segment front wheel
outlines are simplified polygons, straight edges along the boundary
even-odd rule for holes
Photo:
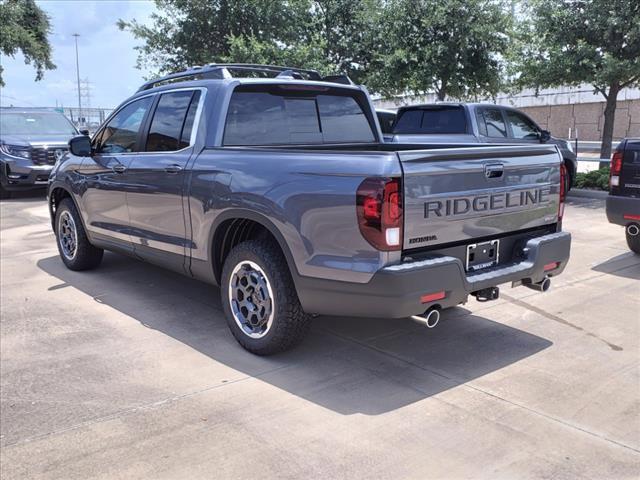
[[[636,225],[634,231],[636,235],[631,235],[629,232],[629,227],[626,228],[625,231],[627,243],[630,250],[639,255],[640,255],[640,229]]]
[[[55,231],[58,248],[62,261],[69,269],[78,271],[91,269],[97,267],[101,262],[103,255],[103,250],[92,245],[89,241],[85,231],[79,214],[73,202],[70,198],[65,198],[60,203],[56,211],[55,222]]]
[[[303,311],[284,257],[280,250],[273,242],[266,240],[251,240],[240,244],[233,248],[224,263],[221,281],[221,300],[229,328],[236,339],[246,350],[259,355],[269,355],[290,349],[301,341],[310,327],[311,317]]]

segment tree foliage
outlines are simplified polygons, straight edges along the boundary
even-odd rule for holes
[[[455,98],[465,98],[498,93],[504,68],[503,60],[508,48],[508,37],[511,17],[502,1],[482,0],[392,0],[388,3],[383,32],[380,36],[382,44],[376,55],[374,73],[369,77],[370,84],[387,95],[408,92],[418,94],[434,91],[441,101],[448,96]]]
[[[506,52],[509,17],[500,0],[252,0],[193,2],[189,0],[155,0],[159,11],[152,15],[152,26],[146,26],[134,21],[119,21],[120,28],[129,30],[144,43],[139,48],[138,66],[150,68],[157,73],[166,73],[193,65],[214,62],[232,62],[282,64],[317,69],[325,73],[345,72],[356,81],[365,83],[373,90],[385,94],[437,92],[440,99],[447,95],[459,98],[498,91],[502,69],[501,57]]]
[[[135,21],[120,20],[118,24],[121,29],[130,31],[144,43],[138,47],[138,67],[150,69],[159,74],[182,69],[189,66],[217,62],[281,64],[318,69],[324,72],[344,71],[358,76],[364,69],[371,52],[365,41],[375,29],[375,23],[382,0],[223,0],[196,2],[189,0],[156,0],[157,12],[152,14],[152,26],[146,26]]]
[[[145,42],[136,48],[138,52],[138,67],[151,69],[159,73],[166,73],[195,65],[201,65],[226,59],[229,53],[233,38],[252,38],[255,42],[272,41],[287,45],[296,39],[305,19],[306,0],[292,0],[285,2],[269,0],[225,0],[203,1],[181,0],[155,0],[157,11],[151,15],[152,25],[148,26],[134,20],[130,21],[119,20],[118,25],[121,29],[131,31],[135,37]]]
[[[516,86],[546,87],[587,83],[593,85],[595,91],[601,93],[607,100],[601,157],[607,158],[610,154],[617,96],[621,88],[640,85],[640,2],[636,0],[530,0],[525,6],[523,21],[519,22],[513,68],[516,73]]]
[[[51,59],[51,49],[47,36],[50,32],[50,25],[49,18],[44,11],[37,6],[34,0],[5,0],[0,3],[0,51],[3,55],[14,57],[18,52],[22,52],[26,64],[33,64],[36,70],[36,80],[41,80],[45,70],[51,70],[56,68]],[[3,69],[0,65],[0,86],[4,86],[2,75]]]

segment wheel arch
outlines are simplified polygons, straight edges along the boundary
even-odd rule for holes
[[[572,180],[575,180],[575,178],[577,171],[577,158],[573,158],[567,155],[566,155],[562,157],[563,159],[563,163],[571,165],[571,168],[568,173],[570,174]]]
[[[48,193],[48,205],[52,227],[55,232],[55,219],[57,208],[64,198],[70,198],[74,204],[81,220],[86,232],[86,226],[84,225],[84,221],[76,200],[70,189],[65,184],[54,184],[50,186]]]
[[[259,238],[271,239],[277,244],[284,256],[290,273],[296,285],[298,273],[293,256],[283,234],[272,221],[265,216],[250,210],[234,209],[225,211],[218,216],[211,230],[209,241],[210,262],[215,280],[219,284],[224,261],[233,247],[243,241]]]

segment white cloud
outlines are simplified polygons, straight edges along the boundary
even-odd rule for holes
[[[149,0],[125,1],[52,1],[37,2],[51,17],[52,33],[49,38],[53,51],[53,61],[58,66],[56,70],[46,72],[43,81],[35,82],[35,71],[32,66],[26,65],[21,55],[11,58],[1,56],[0,61],[4,69],[3,76],[6,86],[1,92],[1,105],[77,106],[76,74],[74,32],[79,34],[79,51],[80,77],[89,79],[92,85],[91,106],[112,108],[132,94],[141,83],[146,72],[135,69],[137,54],[133,49],[137,42],[130,33],[120,31],[115,24],[120,17],[128,20],[135,18],[142,22],[148,22],[155,5]]]

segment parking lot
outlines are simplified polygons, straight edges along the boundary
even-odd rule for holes
[[[218,289],[128,258],[107,253],[100,269],[82,273],[68,271],[59,260],[43,197],[24,196],[1,203],[1,416],[2,478],[368,478],[639,478],[640,469],[640,258],[627,251],[622,228],[607,223],[602,200],[571,199],[565,213],[565,229],[573,233],[572,257],[567,269],[546,294],[503,286],[500,300],[487,303],[470,302],[446,312],[440,325],[432,331],[410,321],[318,317],[307,340],[295,351],[268,358],[252,356],[235,343],[222,316]]]

